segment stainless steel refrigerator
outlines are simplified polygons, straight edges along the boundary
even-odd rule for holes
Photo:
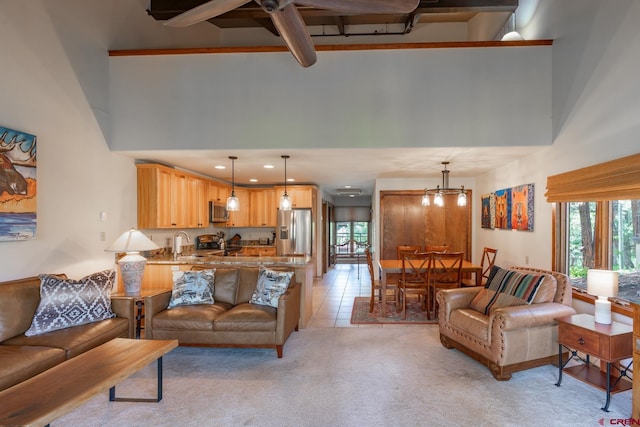
[[[283,256],[298,255],[311,256],[312,252],[312,213],[311,209],[294,209],[287,211],[278,211],[278,218],[276,232],[276,250],[278,256]]]

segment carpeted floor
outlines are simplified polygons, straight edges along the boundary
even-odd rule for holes
[[[447,350],[440,345],[437,325],[400,325],[387,328],[322,328],[304,329],[294,333],[285,346],[283,359],[277,359],[275,350],[265,349],[176,348],[164,358],[164,400],[159,403],[109,402],[106,392],[67,415],[53,422],[51,426],[80,427],[103,426],[332,426],[529,426],[587,426],[610,425],[611,420],[630,417],[631,411],[631,390],[614,396],[608,414],[600,410],[605,398],[602,392],[565,375],[561,387],[556,387],[557,368],[547,366],[516,373],[509,382],[496,382],[486,368],[456,350]],[[155,391],[155,365],[153,364],[118,386],[118,396],[152,396]]]
[[[427,312],[422,310],[419,302],[415,298],[408,300],[406,311],[406,318],[402,316],[402,312],[397,312],[394,306],[388,304],[386,316],[383,317],[381,311],[381,303],[374,303],[373,312],[369,313],[369,307],[370,297],[355,297],[351,319],[351,324],[422,324],[437,323],[437,319],[433,320],[428,319]]]

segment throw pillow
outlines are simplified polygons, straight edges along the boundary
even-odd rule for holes
[[[265,305],[277,308],[279,299],[286,291],[293,275],[293,271],[276,271],[260,266],[256,288],[249,302],[254,304]]]
[[[178,306],[202,304],[213,304],[214,300],[213,296],[214,290],[215,269],[208,269],[197,271],[173,271],[173,285],[171,298],[168,307],[169,309]]]
[[[494,266],[491,271],[486,286],[472,300],[469,307],[485,314],[489,314],[492,310],[503,307],[519,305],[529,304],[533,301],[545,275],[527,274]]]
[[[30,327],[25,333],[26,336],[32,336],[70,327],[94,322],[115,317],[111,309],[111,293],[115,277],[115,270],[106,270],[85,277],[79,280],[71,280],[60,276],[43,274],[39,276],[41,281],[40,292],[40,301]]]

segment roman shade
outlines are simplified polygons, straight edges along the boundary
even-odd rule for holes
[[[545,196],[548,202],[581,202],[613,200],[640,199],[640,153],[630,156],[556,175],[547,177],[547,189]]]
[[[369,222],[371,219],[371,210],[370,206],[361,206],[343,207],[339,206],[334,208],[334,218],[336,222],[347,222],[351,221],[356,222]]]

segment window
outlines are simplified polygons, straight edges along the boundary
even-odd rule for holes
[[[636,300],[640,294],[640,269],[638,263],[640,252],[640,153],[628,157],[557,175],[548,177],[546,197],[549,202],[556,202],[554,261],[554,269],[565,272],[570,276],[575,287],[586,289],[586,271],[590,268],[608,269],[619,272],[619,298],[628,299],[632,297]]]
[[[565,263],[564,268],[571,278],[573,285],[586,290],[586,273],[589,268],[602,268],[619,271],[619,299],[637,298],[640,294],[640,269],[638,263],[638,256],[640,252],[640,200],[615,200],[598,202],[570,202],[563,205],[566,210],[566,245],[561,245]]]

